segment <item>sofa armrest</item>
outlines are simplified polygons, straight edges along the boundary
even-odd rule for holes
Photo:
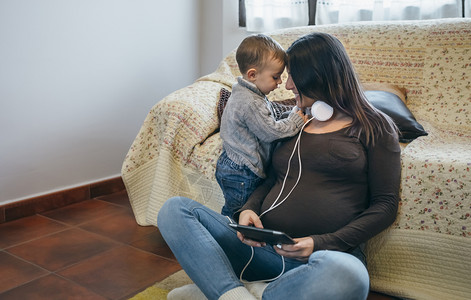
[[[148,161],[158,157],[160,152],[164,149],[171,151],[175,159],[183,161],[185,163],[189,161],[195,146],[202,143],[218,129],[217,105],[220,89],[224,86],[220,83],[208,81],[199,81],[172,93],[154,105],[148,114],[123,163],[122,173],[127,173],[132,171],[147,163]]]

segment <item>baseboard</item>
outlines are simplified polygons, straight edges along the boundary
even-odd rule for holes
[[[85,185],[56,192],[2,205],[0,207],[0,224],[3,223],[25,217],[62,207],[70,204],[75,203],[124,190],[125,187],[121,177],[113,178]]]

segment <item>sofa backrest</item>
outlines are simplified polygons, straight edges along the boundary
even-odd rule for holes
[[[362,82],[385,82],[405,88],[407,92],[407,104],[418,120],[425,120],[440,127],[469,134],[471,130],[471,19],[461,18],[420,21],[364,22],[291,28],[273,32],[269,34],[274,38],[286,49],[299,37],[313,31],[327,32],[336,36],[344,45]],[[240,75],[235,60],[235,50],[224,59],[217,71],[230,87],[231,78],[235,83],[235,78]],[[293,97],[292,93],[284,89],[284,83],[281,88],[268,95],[271,100],[281,100]],[[282,77],[286,82],[286,73]]]

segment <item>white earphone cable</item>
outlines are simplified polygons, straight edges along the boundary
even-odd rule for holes
[[[303,125],[297,138],[292,152],[288,161],[288,165],[287,169],[282,185],[281,189],[277,197],[271,206],[265,211],[258,216],[261,217],[268,212],[274,209],[283,203],[291,194],[299,182],[301,177],[302,169],[300,147],[300,139],[304,128],[310,121],[314,119],[314,117],[312,117]],[[298,151],[298,155],[299,171],[297,179],[294,185],[286,196],[278,203],[277,203],[281,196],[285,186],[286,182],[290,169],[290,164],[297,147]],[[249,282],[243,279],[243,275],[245,271],[250,264],[254,256],[254,251],[253,246],[249,246],[251,247],[251,256],[249,260],[240,273],[239,280],[244,283],[248,283]],[[285,261],[283,256],[281,256],[282,260],[282,266],[283,264],[282,270],[280,274],[274,278],[265,280],[251,281],[251,283],[258,282],[268,282],[273,281],[277,279],[282,276],[285,270]],[[228,218],[232,223],[232,221],[228,216]]]
[[[312,120],[315,118],[313,117],[312,117],[304,124],[303,125],[298,136],[296,141],[292,152],[288,161],[288,165],[286,173],[279,193],[277,197],[272,204],[267,210],[262,213],[261,213],[259,217],[261,217],[268,212],[274,209],[283,203],[291,194],[292,193],[299,182],[301,177],[302,172],[302,168],[300,148],[300,141],[301,135],[305,126]],[[298,151],[298,156],[299,170],[297,179],[295,183],[287,195],[278,203],[278,201],[280,198],[285,187],[286,181],[289,174],[291,161],[293,157],[297,147]]]
[[[239,279],[242,283],[251,283],[266,282],[270,282],[275,280],[279,278],[284,273],[285,269],[285,261],[283,256],[281,256],[282,260],[282,270],[280,274],[275,277],[271,279],[262,280],[252,281],[247,281],[242,278],[245,271],[251,262],[254,256],[254,250],[252,246],[250,246],[251,248],[251,256],[249,260],[245,266],[244,267],[240,274]]]

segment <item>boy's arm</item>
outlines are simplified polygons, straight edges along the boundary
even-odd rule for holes
[[[262,142],[270,142],[295,135],[300,130],[303,125],[305,120],[298,113],[290,113],[287,118],[276,121],[269,110],[265,105],[261,107],[257,105],[257,101],[252,101],[248,103],[248,112],[245,114],[246,118],[245,122],[250,131],[254,133]]]

